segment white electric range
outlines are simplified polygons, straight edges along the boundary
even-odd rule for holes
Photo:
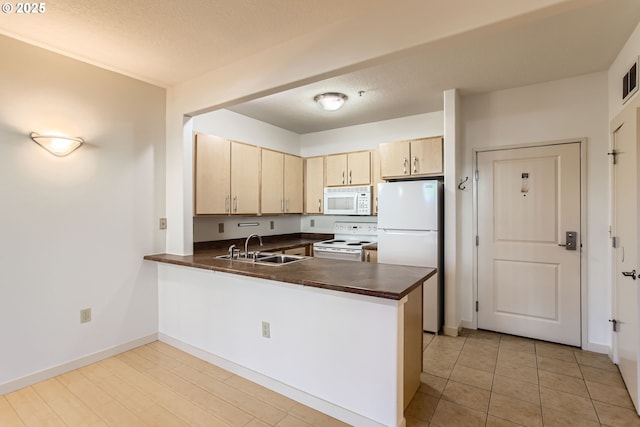
[[[377,242],[377,223],[348,222],[336,222],[333,227],[334,231],[334,238],[329,240],[314,243],[314,257],[356,261],[364,261],[364,251],[363,247],[369,244]]]

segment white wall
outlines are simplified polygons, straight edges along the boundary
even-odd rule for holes
[[[462,161],[463,156],[462,115],[462,101],[459,91],[455,89],[451,89],[444,92],[444,184],[444,293],[444,318],[443,333],[456,336],[461,325],[461,306],[464,307],[464,298],[460,298],[461,292],[459,291],[462,266],[460,262],[463,247],[460,232],[461,213],[458,208],[462,197],[457,187],[463,168]]]
[[[428,113],[376,122],[301,135],[301,156],[309,157],[343,152],[374,149],[379,147],[379,143],[434,136],[442,136],[444,132],[443,111]]]
[[[164,212],[165,194],[165,90],[1,36],[0,51],[4,59],[0,71],[0,197],[2,201],[0,219],[0,338],[0,394],[11,389],[16,380],[152,334],[157,333],[157,301],[156,265],[143,261],[144,254],[164,251],[165,232],[158,231],[158,217]],[[53,130],[85,138],[86,144],[66,158],[54,157],[29,139],[29,133]],[[88,307],[93,309],[93,321],[79,324],[79,311]]]
[[[219,365],[286,394],[352,425],[363,426],[397,426],[402,419],[402,385],[404,309],[405,299],[399,301],[334,291],[226,273],[163,264],[159,264],[159,299],[160,315],[159,330],[162,338],[169,337],[204,351]],[[270,323],[270,338],[262,338],[262,321]]]
[[[242,142],[296,155],[300,155],[300,135],[296,133],[272,125],[225,109],[222,109],[199,115],[193,118],[193,127],[194,131],[210,134],[233,140]]]
[[[465,143],[464,148],[464,169],[460,175],[472,176],[473,166],[472,149],[587,137],[587,239],[584,249],[584,260],[588,266],[587,282],[588,286],[588,346],[601,351],[610,344],[608,317],[610,310],[609,273],[610,269],[608,231],[609,222],[608,205],[609,196],[608,171],[607,73],[595,73],[578,77],[463,98],[463,107]],[[460,208],[462,244],[466,249],[459,261],[464,268],[459,272],[460,300],[463,309],[461,319],[470,322],[473,318],[472,304],[473,290],[471,269],[473,264],[472,191],[464,191]]]

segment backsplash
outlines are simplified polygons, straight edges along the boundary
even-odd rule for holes
[[[243,238],[253,233],[263,236],[282,234],[296,233],[300,232],[300,215],[281,216],[252,216],[244,217],[232,216],[210,217],[194,217],[194,242],[201,242],[239,238]],[[219,232],[222,226],[223,231]]]
[[[210,217],[194,217],[194,242],[203,242],[247,237],[249,234],[256,233],[262,236],[296,233],[328,233],[333,234],[333,225],[335,221],[348,222],[377,222],[377,216],[353,216],[319,215],[315,216],[303,215],[283,215],[279,216],[256,216],[240,217],[232,216]],[[253,224],[245,226],[239,226],[239,224]],[[219,232],[222,227],[223,231]]]
[[[300,232],[307,233],[334,233],[333,226],[335,222],[368,222],[377,223],[377,216],[352,216],[330,215],[322,215],[312,216],[307,215],[301,216],[300,223]]]

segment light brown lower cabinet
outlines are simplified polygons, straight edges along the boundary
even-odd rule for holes
[[[404,313],[404,408],[406,409],[420,386],[420,375],[423,371],[422,360],[422,349],[423,329],[422,324],[423,302],[423,285],[421,285],[408,295],[408,300],[405,304]]]
[[[364,261],[366,262],[377,263],[377,250],[364,249]]]
[[[309,245],[299,247],[295,248],[287,249],[282,252],[285,254],[292,255],[309,256],[310,254]]]

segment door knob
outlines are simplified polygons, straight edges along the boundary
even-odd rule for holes
[[[566,244],[558,244],[558,246],[564,247],[567,249],[565,250],[575,251],[577,246],[577,232],[571,231],[567,231],[566,234]]]
[[[626,277],[630,277],[634,280],[636,280],[636,271],[635,269],[629,272],[622,272],[622,275]]]

